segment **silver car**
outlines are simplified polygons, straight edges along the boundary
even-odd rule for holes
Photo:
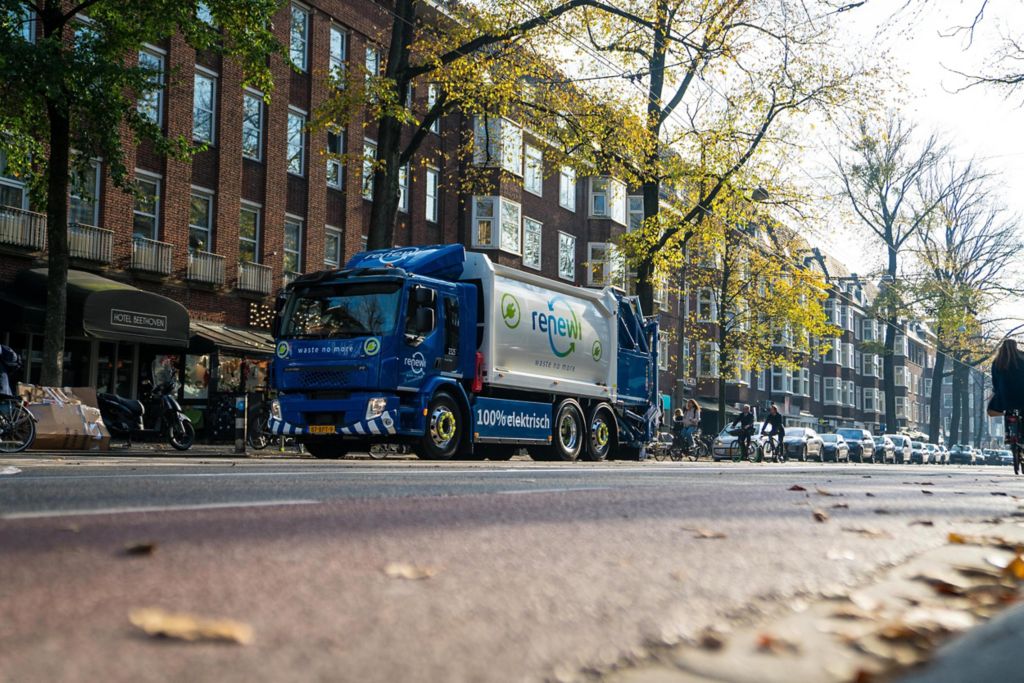
[[[716,461],[738,457],[739,446],[737,437],[730,433],[734,429],[728,425],[714,440],[712,446],[712,459]],[[761,450],[765,441],[765,437],[760,436],[760,432],[763,422],[755,422],[752,427],[751,448]]]
[[[897,464],[909,463],[911,459],[912,449],[912,442],[909,436],[897,434],[885,434],[884,436],[888,438],[893,442],[895,449],[895,460]]]
[[[822,459],[824,450],[823,441],[813,428],[794,427],[786,430],[784,440],[784,446],[787,457],[805,461],[810,458]]]

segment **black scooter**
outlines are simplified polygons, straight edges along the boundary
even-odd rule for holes
[[[121,397],[114,394],[100,393],[97,397],[102,418],[105,425],[112,435],[125,438],[129,448],[134,435],[158,435],[165,436],[174,449],[182,451],[190,449],[195,439],[195,429],[190,419],[183,412],[180,405],[173,396],[174,390],[173,383],[163,383],[153,390],[150,395],[150,400],[154,407],[150,420],[150,427],[146,428],[144,419],[145,409],[140,401]]]

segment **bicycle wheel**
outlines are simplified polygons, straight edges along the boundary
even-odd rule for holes
[[[36,430],[34,418],[17,400],[9,399],[0,404],[0,453],[17,453],[25,450],[32,444],[35,438]]]

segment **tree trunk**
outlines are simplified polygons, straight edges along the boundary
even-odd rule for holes
[[[952,371],[951,396],[951,402],[952,410],[950,419],[949,436],[949,445],[961,443],[959,436],[960,434],[960,420],[961,404],[960,400],[961,384],[961,367],[956,358],[953,358],[954,364]]]
[[[883,388],[885,392],[885,406],[886,430],[890,433],[898,433],[898,423],[896,418],[895,401],[895,385],[894,352],[896,328],[896,309],[895,304],[891,299],[887,302],[886,311],[886,323],[885,350],[883,358]],[[891,279],[890,287],[895,283],[897,272],[897,253],[890,238],[888,252],[888,274]]]
[[[49,152],[46,207],[47,224],[48,273],[46,318],[44,329],[43,361],[40,381],[43,386],[62,386],[67,308],[67,283],[69,264],[68,241],[68,207],[70,123],[65,101],[49,100],[46,105],[49,124]]]
[[[394,246],[394,230],[399,203],[399,178],[402,150],[401,142],[402,124],[395,115],[381,116],[378,127],[377,156],[379,163],[373,174],[372,202],[368,232],[367,250],[384,249]],[[410,85],[407,73],[416,15],[415,0],[398,0],[395,5],[395,19],[392,23],[392,33],[384,76],[394,82],[396,102],[403,103],[407,101]],[[410,182],[407,174],[406,183]]]
[[[945,360],[945,354],[940,347],[937,352],[932,377],[932,387],[929,402],[929,442],[937,444],[941,430],[941,413],[943,380]]]
[[[970,393],[968,372],[965,368],[962,383],[962,391],[960,392],[961,408],[961,438],[963,443],[968,444],[971,442],[971,425],[969,405],[970,405]]]

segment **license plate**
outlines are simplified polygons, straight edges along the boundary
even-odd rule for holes
[[[309,428],[309,432],[312,434],[334,434],[336,429],[334,425],[311,425]]]

